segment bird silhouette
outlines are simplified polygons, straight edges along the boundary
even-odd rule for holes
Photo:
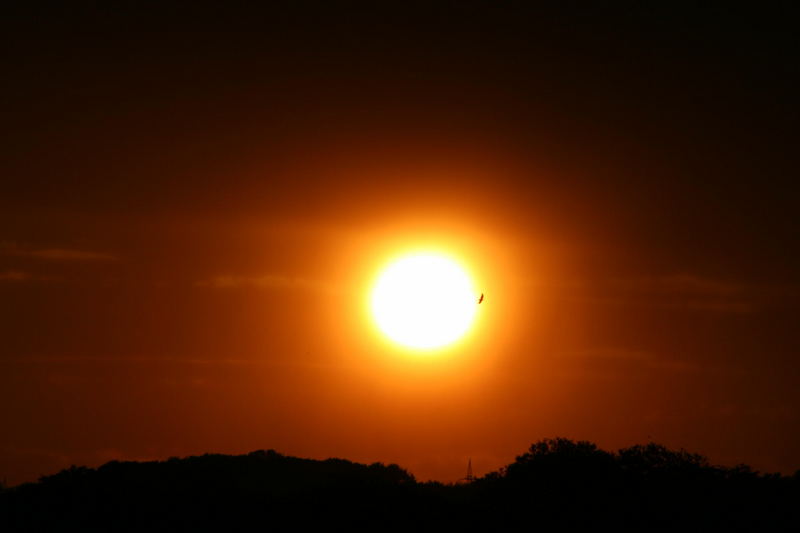
[[[479,298],[477,303],[480,304],[484,299],[484,295],[482,292]]]

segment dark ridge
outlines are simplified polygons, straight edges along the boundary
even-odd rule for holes
[[[800,471],[791,477],[755,472],[743,464],[732,468],[714,466],[699,455],[654,444],[638,445],[610,453],[591,443],[558,438],[538,441],[508,466],[466,484],[419,483],[400,466],[377,463],[365,465],[341,459],[313,460],[285,456],[271,450],[236,456],[214,454],[152,462],[110,462],[96,469],[74,466],[35,482],[0,490],[0,523],[8,531],[241,531],[307,528],[388,530],[465,529],[504,530],[596,527],[644,531],[730,530],[739,531],[783,531],[800,527]]]

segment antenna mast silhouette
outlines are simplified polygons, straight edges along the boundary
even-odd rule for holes
[[[471,458],[469,458],[466,476],[463,480],[469,483],[473,482],[474,480],[473,472],[471,462]]]

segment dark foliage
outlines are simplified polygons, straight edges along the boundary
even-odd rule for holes
[[[501,471],[487,476],[477,482],[482,495],[481,504],[505,517],[505,524],[517,524],[529,516],[536,516],[538,523],[556,527],[590,527],[598,525],[628,530],[655,531],[717,530],[754,531],[783,530],[790,525],[800,526],[800,515],[797,510],[800,496],[800,482],[776,475],[761,475],[742,465],[732,468],[712,467],[704,457],[681,450],[676,452],[657,444],[638,445],[611,453],[599,449],[591,442],[575,442],[565,439],[548,439],[533,444],[530,449]]]
[[[156,462],[110,462],[96,469],[74,466],[34,483],[0,491],[0,529],[15,531],[224,531],[283,530],[312,527],[339,530],[495,530],[598,528],[645,531],[728,530],[741,531],[782,531],[799,527],[800,476],[762,475],[743,465],[732,468],[712,467],[704,457],[654,444],[638,445],[610,454],[589,442],[550,438],[535,443],[513,463],[470,484],[417,483],[411,475],[396,465],[363,465],[340,459],[320,461],[287,457],[270,450],[240,456],[208,455]]]

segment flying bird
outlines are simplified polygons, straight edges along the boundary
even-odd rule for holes
[[[477,302],[478,304],[482,303],[482,302],[484,299],[484,295],[482,292]]]

